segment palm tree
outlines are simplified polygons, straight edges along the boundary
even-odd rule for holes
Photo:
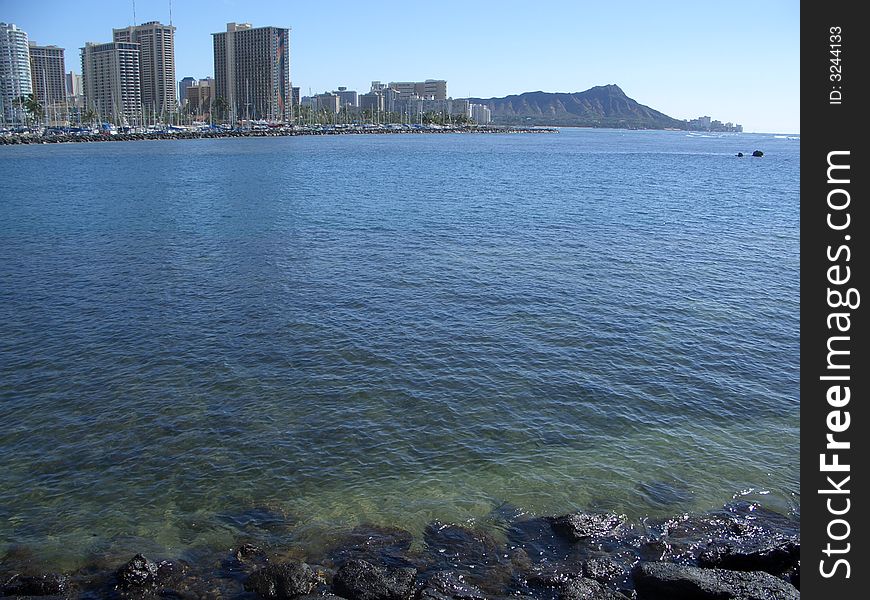
[[[31,94],[19,96],[16,101],[20,108],[22,108],[31,118],[33,122],[38,123],[42,119],[44,112],[43,106],[37,101],[35,94],[31,93]]]
[[[226,114],[229,104],[225,98],[221,97],[217,97],[214,101],[214,108],[217,115],[218,119],[222,121],[226,119]]]
[[[97,120],[97,114],[93,108],[88,108],[81,116],[81,122],[86,124],[93,125]]]

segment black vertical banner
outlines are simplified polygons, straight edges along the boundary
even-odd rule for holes
[[[801,593],[806,599],[866,598],[868,532],[870,476],[866,467],[870,450],[868,382],[870,378],[867,315],[870,290],[865,286],[870,265],[866,250],[870,221],[867,209],[867,180],[870,175],[867,152],[868,73],[868,24],[859,14],[860,3],[803,2],[801,13],[801,570]]]

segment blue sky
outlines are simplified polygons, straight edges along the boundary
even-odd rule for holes
[[[597,2],[554,0],[549,2],[465,0],[341,1],[174,0],[171,4],[176,34],[176,78],[213,76],[212,33],[222,31],[230,21],[291,28],[291,78],[305,95],[339,87],[367,91],[372,80],[386,81],[447,79],[450,96],[494,97],[534,90],[572,92],[614,82],[636,101],[682,120],[702,116],[743,124],[746,131],[799,133],[799,0],[732,0],[728,2],[639,1]],[[27,31],[32,41],[66,47],[67,70],[80,72],[79,49],[86,41],[111,41],[112,28],[133,24],[133,0],[0,0],[0,21],[11,22]],[[136,20],[169,22],[170,0],[135,0]]]

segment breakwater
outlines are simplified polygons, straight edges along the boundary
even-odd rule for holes
[[[420,535],[396,527],[366,524],[324,538],[315,547],[295,544],[293,518],[261,508],[239,511],[235,518],[248,521],[252,527],[279,527],[286,531],[285,543],[265,548],[240,538],[229,548],[190,552],[186,557],[168,559],[140,553],[123,559],[93,555],[88,565],[73,572],[41,571],[23,548],[14,548],[0,559],[0,596],[61,595],[68,598],[208,598],[360,600],[479,600],[518,597],[534,600],[651,600],[667,598],[789,600],[799,598],[800,546],[798,521],[749,502],[733,502],[711,513],[676,516],[668,519],[631,521],[616,513],[578,512],[555,516],[529,516],[506,504],[494,509],[489,527],[432,521]]]
[[[300,127],[242,130],[226,130],[214,129],[199,131],[171,131],[128,133],[69,133],[54,135],[11,135],[0,137],[0,145],[71,143],[119,141],[237,138],[254,137],[283,137],[290,136],[376,134],[448,134],[467,133],[482,134],[557,133],[558,129],[550,127],[506,127],[486,126],[464,127],[414,127],[366,126],[358,127],[324,126],[322,127]]]

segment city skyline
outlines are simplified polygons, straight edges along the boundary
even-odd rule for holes
[[[701,115],[743,124],[746,132],[799,133],[799,2],[785,1],[755,4],[740,1],[729,4],[729,12],[684,2],[668,2],[662,6],[628,2],[615,14],[597,6],[560,2],[548,5],[546,13],[534,14],[509,1],[481,12],[480,5],[446,1],[433,11],[409,11],[406,6],[390,3],[363,11],[357,3],[338,2],[328,16],[311,6],[268,2],[249,4],[227,0],[217,3],[173,2],[171,20],[176,29],[176,79],[215,77],[211,35],[225,30],[227,22],[249,22],[254,25],[292,28],[292,82],[306,95],[334,90],[341,86],[364,93],[372,80],[394,81],[448,79],[452,97],[498,97],[530,91],[575,92],[610,83],[619,84],[632,99],[677,119],[693,120]],[[0,12],[0,19],[20,26],[36,44],[66,47],[68,68],[78,63],[78,50],[87,42],[111,42],[112,30],[133,25],[133,3],[84,0],[74,6],[53,0],[45,0],[39,10],[9,3]],[[137,0],[135,23],[171,21],[169,0]]]

